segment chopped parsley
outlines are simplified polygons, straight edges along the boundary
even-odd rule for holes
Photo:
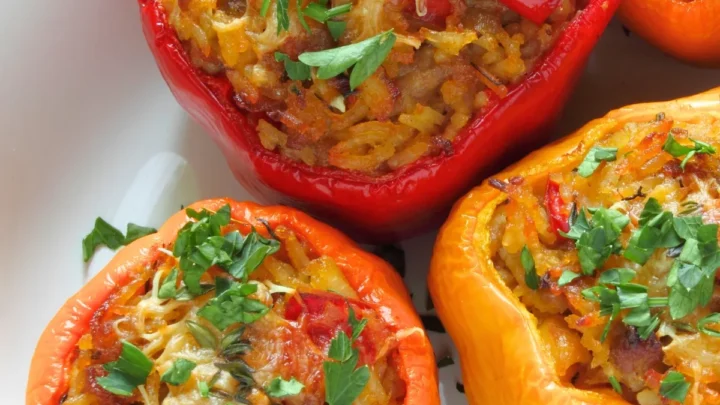
[[[302,62],[298,62],[291,60],[289,56],[283,53],[279,52],[275,52],[274,56],[276,61],[283,62],[285,70],[288,76],[292,80],[298,80],[302,81],[311,79],[311,74],[310,67]]]
[[[120,356],[116,361],[105,364],[104,369],[110,373],[106,376],[97,378],[97,383],[106,390],[116,395],[129,397],[133,395],[133,391],[139,386],[145,384],[153,366],[153,362],[138,348],[132,344],[126,341],[122,341],[122,350]]]
[[[589,151],[585,157],[582,163],[578,166],[577,171],[579,175],[585,178],[591,176],[603,161],[616,161],[618,148],[609,148],[599,147],[595,146]]]
[[[115,250],[132,242],[144,236],[158,232],[153,228],[140,226],[132,223],[128,223],[126,235],[103,219],[98,217],[95,222],[93,230],[82,240],[83,254],[83,261],[88,262],[96,249],[100,246],[106,246],[111,249]]]
[[[265,258],[279,250],[279,242],[274,239],[267,239],[258,234],[254,229],[245,237],[237,231],[231,232],[223,236],[220,228],[230,223],[230,205],[225,205],[215,213],[207,210],[197,211],[190,209],[185,210],[189,217],[195,220],[184,225],[179,232],[173,248],[173,255],[179,259],[179,266],[183,273],[183,280],[188,293],[195,296],[208,292],[200,285],[201,276],[211,267],[217,265],[234,277],[246,281],[251,273],[260,265]]]
[[[338,21],[330,20],[326,22],[330,33],[332,37],[337,42],[346,30],[347,22],[343,21]]]
[[[391,31],[386,31],[375,36],[357,43],[315,52],[306,52],[299,55],[299,60],[307,65],[317,67],[317,77],[322,80],[331,78],[340,75],[352,66],[352,71],[350,75],[350,87],[352,91],[356,88],[379,68],[391,50],[396,40],[395,34]]]
[[[656,249],[661,248],[672,248],[680,245],[684,242],[675,230],[673,216],[671,212],[663,211],[661,206],[655,198],[650,198],[647,202],[641,214],[639,223],[640,227],[632,235],[624,252],[625,258],[641,265],[647,262]]]
[[[686,381],[684,375],[674,370],[673,371],[669,371],[661,383],[659,392],[662,397],[682,403],[684,403],[686,397],[690,387],[690,383]]]
[[[285,380],[280,377],[276,377],[265,390],[268,396],[275,398],[280,398],[297,395],[304,389],[304,385],[298,381],[293,377],[288,381]]]
[[[366,320],[358,321],[352,309],[349,304],[349,321],[352,330],[350,338],[343,330],[338,331],[337,336],[331,341],[328,355],[330,360],[323,362],[326,389],[325,400],[328,405],[351,405],[364,389],[370,379],[370,372],[367,365],[358,368],[359,351],[351,347],[366,325]]]
[[[581,275],[570,270],[564,270],[557,282],[558,286],[564,286],[570,283],[574,280],[581,276]]]
[[[713,337],[720,337],[720,333],[717,329],[713,329],[708,326],[711,324],[720,324],[720,313],[713,313],[698,321],[697,328],[700,332]]]
[[[620,384],[615,376],[609,376],[608,379],[612,387],[617,393],[622,394],[622,388]]]
[[[246,324],[251,323],[259,319],[267,313],[270,309],[260,301],[247,297],[257,291],[257,285],[240,283],[233,282],[229,288],[210,300],[207,304],[200,309],[197,314],[211,322],[216,327],[221,330],[226,330],[231,324],[240,323]]]
[[[575,240],[578,256],[583,274],[592,275],[596,269],[600,268],[611,255],[619,252],[622,248],[619,241],[619,237],[622,231],[629,223],[629,218],[618,211],[613,209],[599,208],[587,210],[592,213],[591,221],[587,220],[585,209],[581,209],[578,215],[573,215],[574,219],[570,225],[570,230],[566,233],[559,231],[562,235],[569,239]]]
[[[321,23],[325,23],[332,18],[348,13],[351,10],[352,4],[348,3],[329,9],[326,6],[319,3],[310,3],[303,11],[303,15],[311,18]]]
[[[521,256],[520,257],[522,266],[523,266],[525,274],[525,282],[528,287],[533,290],[537,290],[539,288],[540,280],[535,267],[535,263],[531,253],[526,245],[524,246],[521,252]]]
[[[161,381],[176,386],[183,384],[190,378],[192,371],[196,366],[196,363],[186,359],[180,358],[175,361],[172,365],[161,377]]]
[[[672,134],[669,134],[667,139],[662,149],[674,157],[678,158],[685,155],[680,165],[683,170],[690,159],[697,154],[712,154],[716,153],[716,149],[712,146],[706,143],[697,140],[689,139],[695,144],[692,146],[681,145],[674,137]]]
[[[166,299],[175,298],[178,292],[177,289],[178,268],[173,268],[168,275],[163,281],[158,290],[158,298],[162,299]]]

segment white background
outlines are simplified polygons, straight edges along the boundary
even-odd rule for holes
[[[156,226],[183,203],[200,198],[219,196],[247,198],[247,194],[234,182],[217,148],[176,104],[157,71],[141,32],[136,2],[132,0],[103,1],[93,0],[34,1],[2,0],[0,50],[0,225],[0,404],[22,404],[30,358],[40,332],[65,299],[80,287],[88,270],[82,265],[80,241],[91,228],[95,216],[102,216],[121,228],[129,221]],[[594,54],[584,76],[567,109],[557,135],[563,134],[612,108],[634,102],[668,99],[695,93],[720,84],[720,70],[697,70],[669,59],[634,36],[626,37],[617,21],[611,25]],[[424,278],[434,235],[429,234],[403,243],[408,259],[408,278],[420,308],[425,306]],[[462,396],[455,394],[456,367],[441,370],[448,404],[462,404]],[[102,251],[91,270],[100,266],[110,253]]]

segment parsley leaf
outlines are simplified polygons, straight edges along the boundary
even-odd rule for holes
[[[356,317],[354,310],[350,304],[348,304],[348,320],[352,330],[352,341],[357,340],[367,324],[367,319],[363,319],[359,320]]]
[[[147,358],[141,350],[129,342],[123,341],[121,354],[117,361],[111,362],[104,365],[104,369],[109,372],[108,376],[97,378],[96,382],[106,390],[116,395],[128,397],[132,395],[135,388],[145,383],[153,367],[153,361]]]
[[[698,321],[697,327],[699,331],[707,335],[714,337],[720,337],[720,331],[708,327],[708,324],[720,324],[720,313],[713,313]]]
[[[123,244],[127,245],[136,240],[145,236],[156,233],[158,231],[154,228],[141,226],[133,223],[128,223],[126,233]]]
[[[323,368],[325,377],[326,401],[328,405],[350,405],[361,394],[370,379],[370,372],[367,365],[357,368],[359,357],[359,351],[352,348],[352,344],[359,335],[366,324],[365,320],[358,321],[353,310],[349,306],[349,320],[352,330],[352,339],[342,330],[338,331],[337,336],[331,341],[328,353],[330,360],[323,363]]]
[[[275,52],[274,56],[276,61],[283,62],[285,70],[288,76],[292,80],[298,80],[302,81],[311,79],[311,74],[310,67],[301,62],[296,62],[290,59],[288,55],[280,52]]]
[[[91,258],[96,248],[103,245],[114,250],[119,248],[125,244],[125,236],[116,228],[111,225],[103,219],[98,217],[95,222],[93,230],[82,240],[83,252],[83,259],[86,263]]]
[[[655,198],[650,198],[641,213],[639,222],[640,228],[633,233],[623,254],[625,258],[639,264],[645,264],[657,248],[672,248],[681,245],[683,241],[676,231],[674,226],[675,222],[671,212],[663,211],[661,206]]]
[[[324,5],[317,3],[311,3],[303,10],[303,14],[321,23],[325,23],[327,21],[331,18],[339,16],[347,13],[351,10],[352,4],[348,3],[328,9]]]
[[[279,35],[283,30],[288,32],[290,25],[290,20],[288,12],[289,4],[289,0],[276,0],[277,34]]]
[[[268,396],[275,398],[281,398],[296,395],[300,393],[305,386],[293,377],[288,381],[284,380],[280,377],[276,377],[265,390]]]
[[[620,384],[615,376],[609,376],[608,379],[612,387],[617,393],[622,394],[622,388],[620,385]]]
[[[351,405],[364,389],[370,377],[370,372],[368,366],[363,366],[356,369],[359,355],[356,351],[347,362],[325,362],[323,365],[325,375],[326,391],[325,401],[330,405]]]
[[[598,147],[596,146],[591,149],[585,157],[582,163],[578,167],[578,174],[585,178],[590,177],[600,165],[602,161],[616,161],[618,148],[610,148]]]
[[[279,250],[281,244],[277,240],[264,238],[254,230],[248,234],[245,240],[240,254],[227,269],[227,270],[233,277],[246,280],[253,271],[257,269],[267,256],[274,254]]]
[[[231,325],[235,323],[251,323],[259,319],[267,313],[269,309],[266,305],[259,301],[247,297],[257,291],[257,285],[251,284],[233,283],[228,289],[220,294],[216,297],[209,300],[207,304],[198,311],[198,315],[206,319],[219,329],[224,330]]]
[[[163,299],[167,299],[174,298],[177,294],[177,282],[178,270],[177,268],[173,268],[163,282],[159,288],[158,293],[158,298]]]
[[[627,268],[612,268],[614,269],[609,269],[603,272],[598,279],[598,283],[617,286],[617,285],[629,283],[636,275],[636,273],[634,270]]]
[[[611,209],[600,208],[592,210],[593,216],[589,223],[586,217],[585,209],[581,209],[579,214],[575,218],[568,233],[560,233],[565,237],[576,240],[576,246],[581,267],[583,274],[592,275],[596,269],[601,267],[612,254],[621,251],[621,246],[618,239],[622,231],[629,223],[629,218],[618,211]]]
[[[332,37],[337,42],[344,33],[346,29],[347,23],[346,21],[336,21],[330,20],[326,23]]]
[[[203,381],[199,381],[198,384],[198,390],[202,398],[209,398],[210,388],[207,382]]]
[[[679,143],[672,134],[669,134],[667,139],[662,149],[676,158],[685,155],[685,156],[680,165],[683,170],[690,159],[696,154],[714,154],[716,151],[714,147],[706,143],[696,140],[690,139],[694,144],[694,146],[686,146]]]
[[[687,395],[690,385],[686,380],[683,374],[673,370],[669,372],[661,382],[660,391],[660,395],[665,398],[683,403]]]
[[[357,43],[326,50],[314,52],[306,52],[298,56],[300,61],[310,66],[319,67],[317,74],[318,79],[328,79],[341,74],[351,67],[355,66],[350,75],[350,86],[352,91],[377,70],[385,59],[395,43],[396,37],[392,31],[386,31],[375,36]]]
[[[535,263],[530,251],[525,245],[521,252],[520,260],[525,272],[525,280],[526,284],[530,289],[535,290],[539,289],[540,279],[536,271]]]
[[[161,382],[166,382],[171,385],[178,386],[184,384],[190,378],[192,370],[196,367],[196,363],[186,359],[180,358],[175,361],[172,365],[161,377]]]
[[[572,271],[568,270],[564,270],[557,282],[558,286],[562,286],[566,285],[570,283],[574,280],[581,276],[581,275]]]

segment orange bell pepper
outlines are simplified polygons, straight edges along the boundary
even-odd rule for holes
[[[629,404],[621,396],[608,389],[595,391],[579,389],[563,383],[554,366],[556,359],[541,339],[541,333],[533,316],[514,293],[506,285],[493,265],[490,246],[492,240],[490,221],[496,208],[507,199],[507,194],[493,187],[486,181],[459,201],[439,233],[434,250],[428,284],[438,315],[457,346],[461,360],[465,391],[470,405],[556,405],[563,404],[614,405]],[[691,97],[668,102],[633,105],[611,112],[603,118],[592,121],[572,135],[536,151],[495,177],[499,179],[511,179],[518,175],[530,184],[536,179],[544,179],[548,173],[569,171],[577,167],[590,147],[610,130],[631,122],[647,122],[661,112],[670,119],[694,121],[698,116],[708,114],[720,120],[720,88]]]
[[[619,15],[624,24],[633,32],[639,35],[655,46],[667,53],[682,60],[700,65],[720,67],[720,3],[716,0],[625,0],[620,4]]]
[[[157,233],[140,239],[121,250],[105,268],[64,304],[40,337],[31,365],[26,395],[26,405],[43,405],[58,404],[68,387],[68,370],[72,362],[79,338],[87,332],[92,317],[116,290],[132,280],[133,270],[150,259],[151,246],[167,245],[175,240],[178,231],[188,220],[184,210],[171,217]],[[375,308],[392,330],[423,327],[415,311],[401,278],[387,263],[364,251],[340,232],[296,210],[280,206],[265,207],[249,202],[236,202],[225,198],[197,202],[189,208],[216,211],[228,203],[231,207],[231,218],[252,224],[260,231],[265,220],[271,228],[281,225],[290,229],[316,253],[333,258],[360,300]],[[426,336],[420,333],[412,333],[398,343],[397,372],[406,385],[405,405],[439,405],[436,369],[432,348]]]

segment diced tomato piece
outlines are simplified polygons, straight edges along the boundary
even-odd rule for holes
[[[556,235],[560,236],[559,231],[568,232],[570,227],[569,224],[569,210],[567,205],[560,194],[560,187],[558,183],[550,179],[548,179],[545,192],[544,203],[550,222],[551,229]]]
[[[560,4],[560,0],[501,0],[505,5],[522,16],[539,25],[545,22],[552,13]]]
[[[337,294],[320,292],[318,293],[301,293],[293,295],[285,305],[285,319],[298,323],[303,331],[307,333],[313,343],[324,351],[328,351],[330,343],[337,335],[341,331],[351,336],[352,331],[349,321],[348,305],[352,306],[357,319],[365,319],[369,322],[353,346],[360,352],[360,364],[372,364],[385,339],[389,336],[389,332],[384,324],[369,306],[356,300],[348,299]]]

